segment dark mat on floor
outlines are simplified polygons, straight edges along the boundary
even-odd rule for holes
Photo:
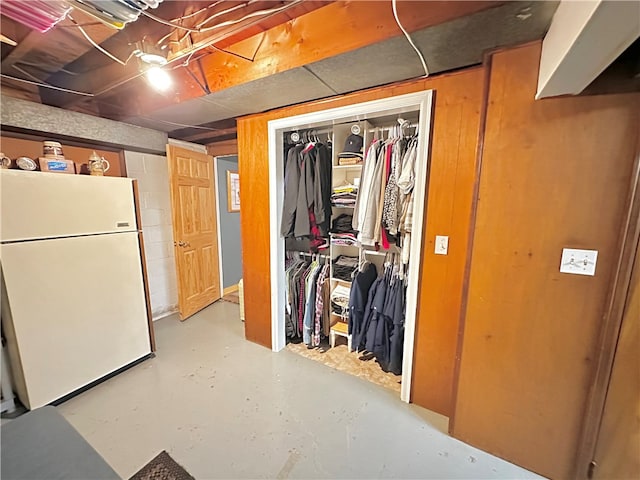
[[[239,296],[238,292],[234,293],[228,294],[222,297],[222,300],[225,301],[233,303],[238,304],[240,303]]]
[[[136,473],[130,480],[195,480],[186,470],[172,459],[166,451],[163,451]]]

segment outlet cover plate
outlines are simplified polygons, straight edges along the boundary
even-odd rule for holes
[[[447,255],[448,251],[448,245],[449,237],[447,236],[436,235],[435,240],[435,242],[434,253],[440,255]]]
[[[598,252],[597,250],[588,250],[563,248],[560,269],[561,273],[577,274],[580,275],[594,276],[595,272]]]

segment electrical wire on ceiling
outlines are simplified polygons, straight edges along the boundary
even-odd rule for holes
[[[296,0],[277,8],[256,11],[250,13],[239,19],[226,21],[210,27],[202,28],[202,26],[210,21],[212,17],[210,17],[203,22],[199,23],[200,27],[197,26],[192,28],[175,25],[176,29],[158,40],[157,44],[159,45],[172,35],[179,29],[188,30],[185,34],[176,41],[168,42],[180,44],[195,30],[200,33],[207,32],[223,27],[234,25],[253,17],[271,14],[287,9],[303,0]],[[245,6],[258,0],[252,0],[249,2],[241,6]],[[235,54],[231,52],[224,51],[233,55]],[[219,14],[226,13],[228,12],[219,12]],[[163,20],[161,23],[165,24]],[[246,57],[241,57],[246,59]]]
[[[89,97],[94,97],[94,94],[60,87],[40,81],[33,81],[7,75],[3,73],[0,73],[0,78],[5,78],[9,80],[21,82],[41,87],[48,88],[60,91]],[[219,131],[222,129],[180,123],[147,117],[139,117],[146,120],[155,122],[164,123],[169,125],[210,131]]]
[[[183,16],[172,19],[171,22],[176,22],[184,20],[196,16],[205,11],[215,7],[220,4],[224,2],[226,0],[217,0],[219,1],[213,3],[194,12],[190,14],[184,15]]]
[[[196,13],[174,19],[168,22],[162,19],[148,15],[152,19],[165,25],[173,26],[175,29],[164,36],[157,41],[158,45],[162,43],[179,29],[185,30],[188,32],[178,41],[180,42],[186,38],[191,33],[200,32],[199,28],[215,18],[233,11],[237,9],[246,7],[255,0],[250,1],[252,2],[247,2],[216,13],[208,17],[203,21],[191,28],[175,23],[195,15]],[[207,7],[196,12],[199,13],[207,9],[217,5],[222,2],[219,1]]]
[[[0,77],[15,81],[21,82],[42,87],[79,95],[90,97],[94,97],[95,95],[91,93],[83,92],[75,90],[68,89],[61,87],[56,86],[39,80],[37,81],[32,81],[0,73]]]
[[[216,18],[223,15],[248,6],[256,0],[251,0],[251,1],[240,4],[234,6],[216,13],[210,16],[206,19],[193,27],[188,27],[174,22],[183,20],[184,18],[188,18],[188,16],[178,18],[172,21],[168,21],[158,17],[148,12],[143,11],[142,14],[159,23],[179,29],[194,33],[202,32],[201,27]]]
[[[255,11],[235,20],[231,20],[208,27],[203,26],[215,18],[238,8],[247,6],[258,0],[249,0],[249,1],[226,10],[213,14],[197,25],[197,31],[206,32],[227,26],[231,26],[243,22],[248,19],[278,13],[299,3],[303,0],[294,0],[279,7]],[[144,73],[141,72],[134,76],[111,85],[95,93],[85,92],[62,87],[43,81],[15,65],[13,66],[24,75],[33,79],[33,81],[22,78],[0,73],[1,77],[6,79],[77,95],[89,97],[98,97],[130,80],[135,79]],[[93,40],[82,27],[87,24],[80,24],[70,17],[73,24],[68,26],[78,28],[87,41],[95,48],[114,61],[121,65],[126,65],[135,53],[135,49],[124,62],[106,50]],[[190,51],[180,53],[173,61],[188,56],[186,62],[187,66],[195,53],[210,46],[215,50],[221,51],[251,61],[255,60],[205,43],[204,44],[192,47]],[[219,0],[205,8],[175,20],[178,21],[195,16],[203,11],[223,2]],[[171,123],[177,126],[215,131],[216,129],[192,125]],[[164,23],[167,22],[154,16],[154,20]],[[171,24],[171,26],[184,29],[189,29],[178,25]],[[193,33],[189,30],[185,37]],[[74,72],[66,72],[74,74]]]
[[[420,60],[422,65],[425,72],[425,77],[429,77],[429,73],[425,59],[422,53],[413,41],[410,35],[400,22],[397,11],[397,0],[392,0],[392,8],[395,20],[398,26],[405,36],[412,47],[416,52]]]
[[[183,124],[181,123],[168,121],[150,117],[142,116],[138,117],[149,121],[156,122],[176,126],[188,128],[198,129],[210,131],[219,131],[222,129],[201,126],[195,125]]]
[[[294,0],[280,7],[255,11],[247,14],[239,19],[231,20],[207,27],[203,27],[212,20],[217,17],[230,12],[239,8],[243,8],[253,3],[258,0],[252,0],[235,6],[223,11],[217,13],[209,17],[194,27],[188,27],[161,19],[147,12],[143,12],[144,15],[162,24],[172,26],[177,30],[184,30],[189,32],[181,38],[180,41],[184,40],[190,33],[203,33],[215,30],[220,28],[237,24],[251,18],[276,13],[285,10],[302,1],[303,0]],[[158,45],[171,36],[176,31],[174,30],[160,39]]]
[[[280,7],[271,9],[261,10],[256,11],[248,14],[239,19],[235,20],[231,20],[214,25],[210,27],[202,28],[201,27],[200,32],[208,32],[222,27],[236,24],[253,17],[276,13],[287,9],[301,2],[303,0],[294,0]]]
[[[68,19],[79,29],[81,33],[87,40],[93,46],[102,53],[118,63],[125,66],[132,55],[129,55],[126,61],[123,61],[113,55],[102,47],[90,37],[81,25],[79,25],[69,14]]]

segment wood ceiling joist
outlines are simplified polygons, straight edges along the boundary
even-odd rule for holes
[[[146,95],[143,80],[135,80],[142,75],[136,61],[131,61],[125,66],[112,62],[103,67],[92,70],[89,74],[72,77],[56,75],[56,84],[73,90],[88,91],[99,95],[95,101],[111,104],[113,96],[122,97],[133,91],[135,96],[147,96],[156,100],[156,94]],[[282,11],[265,17],[254,17],[247,20],[240,25],[232,25],[215,30],[209,37],[215,36],[224,45],[226,39],[230,37],[244,39],[250,36],[250,26],[261,23],[268,26],[285,22],[290,18],[284,14],[287,10]],[[121,35],[127,34],[128,39],[141,39],[150,28],[154,33],[153,39],[158,39],[165,35],[171,28],[157,23],[143,16],[139,20],[128,26],[122,31]],[[49,104],[64,108],[72,108],[83,99],[77,96],[56,92],[48,92],[43,100]],[[247,12],[273,7],[275,2],[257,2],[249,11],[239,10],[228,18],[236,18],[244,16]],[[296,15],[295,10],[306,12],[312,6],[301,3],[291,4],[291,15]],[[135,102],[130,98],[126,98],[124,102],[117,102],[126,105],[135,105],[140,103],[137,98]],[[165,12],[153,13],[167,19],[172,18],[176,15],[169,15]],[[187,58],[184,56],[172,66],[178,66]],[[137,82],[137,86],[142,88],[131,89],[129,83]],[[325,2],[308,2],[315,4],[316,8],[325,4]],[[184,4],[187,2],[167,2],[167,4]],[[194,80],[190,78],[188,84],[195,84]],[[131,111],[130,115],[140,113]],[[96,55],[103,55],[97,51]],[[108,42],[103,46],[108,47]],[[220,17],[224,20],[228,17]]]
[[[68,18],[48,32],[42,33],[34,30],[30,31],[6,57],[1,61],[0,68],[5,74],[22,78],[30,78],[13,67],[15,65],[38,77],[38,72],[45,72],[42,81],[48,76],[46,72],[55,72],[94,48]],[[117,30],[105,26],[101,24],[95,24],[95,20],[82,12],[73,10],[72,15],[79,24],[89,24],[83,28],[94,41],[101,43],[116,34]]]
[[[235,138],[237,134],[237,127],[232,127],[230,128],[223,129],[212,131],[214,130],[208,130],[200,133],[194,134],[188,136],[180,137],[183,140],[192,142],[196,142],[200,143],[204,140],[209,140],[210,142],[214,142],[220,140],[231,138]]]
[[[401,35],[401,31],[395,21],[390,2],[368,1],[349,1],[333,3],[304,16],[269,30],[253,62],[216,55],[209,56],[202,61],[210,88],[214,91],[220,90],[304,65]],[[506,3],[502,1],[428,1],[398,1],[398,13],[405,28],[410,32],[436,25]],[[246,56],[253,56],[256,40],[252,38],[234,45],[233,50]]]
[[[256,58],[252,61],[222,52],[213,52],[200,60],[210,90],[214,92],[258,79],[401,35],[392,13],[390,2],[353,1],[349,2],[335,2],[226,47],[228,51],[250,58]],[[455,2],[435,1],[431,2],[403,1],[399,3],[399,14],[404,26],[411,32],[504,4],[504,1],[463,1]],[[117,96],[101,98],[100,101],[120,102],[124,105],[140,104],[143,111],[150,111],[204,95],[203,90],[182,67],[172,71],[174,83],[180,87],[169,95],[162,97],[154,95],[151,102],[134,89],[117,92]]]
[[[216,52],[203,58],[201,62],[211,91],[218,91],[304,65],[401,35],[393,15],[390,2],[368,1],[348,1],[332,3],[314,11],[229,46],[227,50],[255,60],[250,61],[220,52]],[[403,1],[398,3],[399,15],[406,29],[412,32],[504,4],[504,1],[458,1],[454,2],[438,1],[423,2],[419,1]],[[158,110],[164,106],[202,96],[204,92],[182,68],[172,72],[176,84],[181,86],[174,95],[165,97],[165,102],[157,105]]]

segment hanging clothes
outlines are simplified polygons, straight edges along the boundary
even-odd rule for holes
[[[352,335],[352,338],[359,338],[360,330],[364,319],[365,309],[369,291],[373,283],[377,277],[377,270],[375,265],[371,263],[366,263],[361,271],[355,277],[352,283],[351,288],[349,303],[348,333]]]
[[[304,149],[304,145],[299,144],[292,147],[288,150],[287,159],[285,165],[285,169],[283,210],[281,224],[281,236],[288,237],[293,235],[297,211],[298,191],[300,180],[300,165],[301,161],[300,152]]]
[[[281,229],[281,236],[310,237],[313,241],[327,236],[331,217],[332,169],[330,147],[320,142],[308,142],[310,143],[297,145],[289,149],[285,166],[284,196]]]
[[[314,321],[311,333],[311,340],[310,345],[315,347],[320,345],[321,337],[329,335],[330,321],[330,300],[328,303],[327,299],[330,294],[330,265],[324,265],[319,273],[316,284],[316,292],[314,312]]]
[[[349,332],[353,335],[352,340],[355,350],[362,352],[367,352],[374,357],[384,371],[391,372],[398,375],[402,373],[402,362],[404,342],[405,307],[406,289],[404,277],[397,266],[386,263],[383,275],[370,282],[371,271],[364,270],[357,275],[352,286],[352,293],[350,299],[350,319]],[[354,287],[357,283],[364,287],[371,283],[367,293],[362,289],[359,293]],[[360,310],[365,292],[367,299],[364,311]],[[356,281],[362,277],[362,283]]]
[[[308,346],[318,346],[324,336],[328,335],[330,320],[330,312],[327,300],[330,287],[329,277],[330,267],[329,263],[321,263],[315,258],[311,261],[288,258],[285,263],[286,288],[285,321],[287,338],[294,343],[304,342]]]

